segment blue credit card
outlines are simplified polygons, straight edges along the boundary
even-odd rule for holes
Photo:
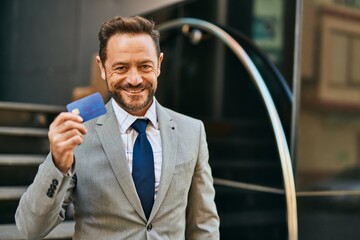
[[[67,107],[68,111],[81,116],[83,118],[83,122],[90,120],[106,113],[106,109],[104,103],[104,102],[99,92],[93,94],[73,102],[68,104]]]

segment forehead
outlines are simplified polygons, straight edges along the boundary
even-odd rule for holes
[[[156,57],[156,50],[155,45],[152,39],[149,35],[145,34],[116,34],[109,39],[107,49],[107,53],[108,57],[115,54],[145,54],[151,57]]]

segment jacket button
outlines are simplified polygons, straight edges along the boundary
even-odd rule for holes
[[[51,184],[50,187],[50,189],[55,190],[57,189],[57,186],[53,184]]]
[[[52,189],[48,189],[47,194],[47,195],[49,198],[53,198],[54,192]]]
[[[148,224],[146,229],[148,230],[146,231],[151,231],[152,229],[152,224],[150,224],[152,223]]]
[[[53,185],[57,186],[58,184],[58,180],[57,179],[53,179],[52,182]]]

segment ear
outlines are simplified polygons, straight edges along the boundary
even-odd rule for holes
[[[102,79],[105,80],[106,78],[106,74],[105,69],[103,65],[99,56],[96,56],[96,62],[100,70]]]
[[[161,72],[161,65],[163,58],[164,54],[162,53],[161,52],[158,60],[157,74],[157,78],[160,74]]]

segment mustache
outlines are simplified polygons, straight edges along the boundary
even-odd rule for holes
[[[128,83],[116,85],[114,87],[115,90],[123,89],[126,90],[134,90],[143,89],[152,88],[152,84],[151,83],[143,82],[141,83],[137,84],[139,85],[134,86]]]

